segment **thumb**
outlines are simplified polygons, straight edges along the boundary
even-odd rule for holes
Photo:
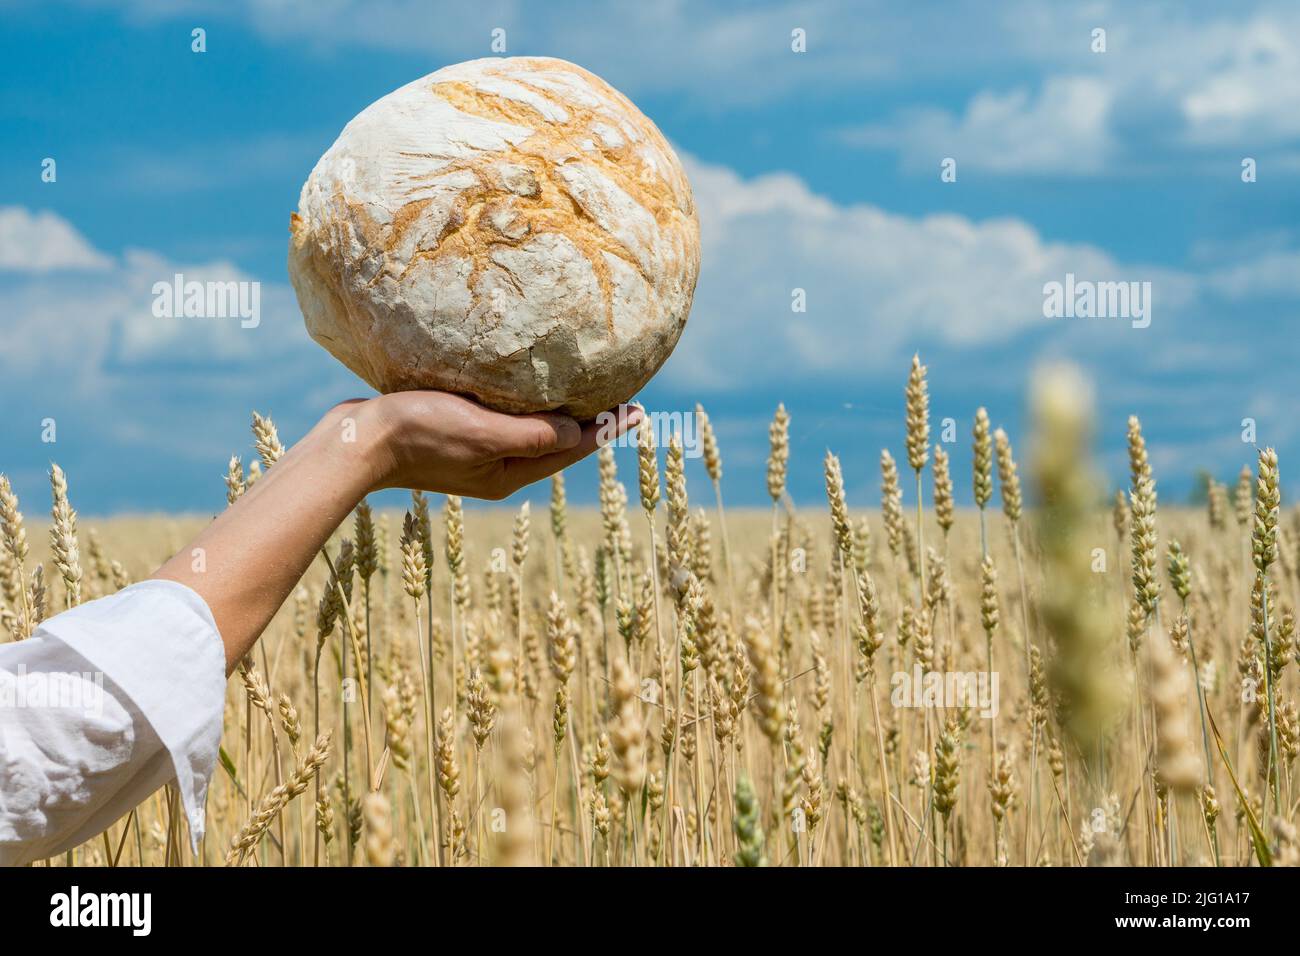
[[[521,416],[502,415],[497,417],[493,425],[496,435],[495,449],[499,457],[505,458],[516,457],[535,458],[552,453],[568,450],[578,444],[582,437],[582,430],[576,421],[569,417],[558,413],[541,413]]]

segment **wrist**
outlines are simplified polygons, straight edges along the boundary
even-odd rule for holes
[[[315,430],[325,453],[348,479],[345,483],[360,497],[390,486],[395,470],[395,457],[393,453],[393,436],[396,430],[390,418],[379,405],[380,398],[342,402],[326,413]]]

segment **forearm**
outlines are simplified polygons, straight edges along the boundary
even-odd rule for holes
[[[225,647],[228,674],[246,655],[333,532],[340,526],[366,493],[379,485],[382,420],[362,403],[348,403],[334,409],[260,478],[239,500],[215,519],[188,547],[165,563],[153,576],[186,584],[203,598],[211,609]],[[345,418],[355,419],[351,434],[342,427]]]
[[[641,410],[622,406],[611,421],[582,425],[557,412],[514,416],[491,411],[461,397],[437,392],[400,392],[336,406],[233,505],[209,525],[189,547],[162,566],[153,576],[189,586],[207,602],[223,639],[229,674],[250,649],[334,530],[368,492],[387,487],[415,488],[435,492],[498,499],[563,469],[594,451],[601,440],[611,440],[639,422]]]

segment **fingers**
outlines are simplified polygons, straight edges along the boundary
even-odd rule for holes
[[[500,458],[517,458],[536,459],[552,454],[565,452],[577,446],[583,437],[583,431],[576,421],[569,417],[558,413],[540,413],[533,415],[492,415],[490,424],[492,449]]]
[[[534,457],[512,457],[505,462],[505,480],[511,492],[526,485],[545,478],[581,460],[603,445],[610,443],[638,424],[644,415],[639,407],[624,405],[599,415],[596,420],[583,426],[577,443],[569,448]]]

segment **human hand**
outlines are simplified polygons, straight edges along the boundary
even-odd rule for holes
[[[499,500],[578,461],[640,422],[642,411],[635,406],[621,406],[601,416],[597,422],[581,424],[562,414],[505,415],[450,393],[431,391],[407,391],[382,395],[364,402],[361,412],[378,424],[382,438],[376,449],[377,481],[375,489],[397,487]]]

